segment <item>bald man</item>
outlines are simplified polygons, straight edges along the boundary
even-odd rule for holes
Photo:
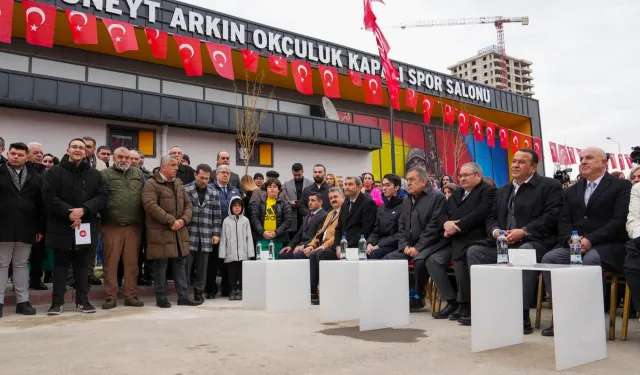
[[[542,259],[542,263],[559,264],[570,264],[569,240],[573,230],[577,231],[581,239],[583,265],[589,265],[608,266],[618,272],[622,271],[625,254],[625,242],[629,239],[626,229],[626,223],[629,210],[630,194],[632,185],[630,181],[616,178],[607,172],[607,158],[605,152],[598,148],[588,148],[581,151],[579,170],[584,179],[566,190],[563,207],[559,219],[558,229],[559,233],[557,248],[547,253]],[[549,272],[542,272],[549,293],[551,296],[551,276]],[[553,325],[542,332],[542,336],[554,336]]]

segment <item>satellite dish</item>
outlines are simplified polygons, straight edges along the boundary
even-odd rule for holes
[[[322,100],[322,104],[324,109],[326,118],[328,118],[334,120],[341,121],[341,120],[335,107],[331,101],[330,99],[325,96],[323,96]]]

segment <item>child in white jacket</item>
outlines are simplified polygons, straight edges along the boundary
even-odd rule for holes
[[[244,209],[244,204],[240,197],[235,196],[231,200],[229,206],[229,216],[223,220],[220,243],[219,246],[219,258],[223,259],[228,271],[229,283],[231,287],[230,300],[242,300],[242,292],[241,288],[242,276],[242,261],[248,260],[255,255],[249,219],[243,215]]]

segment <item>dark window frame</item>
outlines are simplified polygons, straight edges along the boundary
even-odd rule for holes
[[[151,131],[153,134],[153,154],[144,154],[146,158],[156,158],[157,154],[156,139],[156,129],[141,128],[125,126],[114,124],[107,124],[107,147],[112,148],[112,137],[117,135],[130,136],[132,140],[136,147],[127,147],[133,149],[140,150],[139,145],[139,131]]]

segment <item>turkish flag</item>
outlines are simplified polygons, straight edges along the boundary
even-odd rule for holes
[[[284,58],[278,56],[270,55],[269,60],[270,70],[275,73],[283,76],[287,76],[288,75],[287,64],[287,60]]]
[[[255,73],[257,71],[259,54],[257,52],[246,49],[242,49],[242,54],[245,68],[247,71]]]
[[[322,80],[325,95],[329,98],[340,98],[340,92],[337,68],[330,67],[319,65],[318,67]]]
[[[408,107],[412,108],[414,112],[416,111],[417,107],[418,100],[418,96],[416,92],[415,91],[411,89],[407,89],[406,91],[405,89],[405,105]]]
[[[464,135],[468,135],[469,133],[469,117],[468,113],[467,113],[460,111],[458,115],[459,130],[460,134]]]
[[[527,135],[521,135],[521,137],[522,143],[521,148],[532,149],[532,137]]]
[[[231,80],[235,80],[231,52],[231,48],[228,46],[212,43],[205,43],[215,69],[218,74],[222,77]]]
[[[571,147],[567,146],[567,151],[570,163],[571,165],[576,164],[575,153],[574,149]]]
[[[509,136],[510,138],[510,150],[511,154],[514,154],[519,151],[520,147],[520,133],[518,133],[511,131]]]
[[[201,53],[200,40],[193,38],[176,35],[174,34],[173,36],[176,43],[187,75],[190,76],[203,76],[203,71]]]
[[[486,122],[486,126],[487,144],[490,147],[494,148],[495,146],[495,140],[496,126],[495,124],[490,122]]]
[[[115,49],[119,54],[127,51],[138,51],[138,46],[134,26],[128,23],[120,22],[105,18],[102,19],[113,42]]]
[[[433,109],[434,104],[432,100],[425,96],[423,96],[422,99],[423,113],[424,121],[426,124],[430,124],[430,120],[432,115]]]
[[[392,108],[396,110],[400,110],[400,89],[399,84],[397,81],[391,80],[387,82],[389,96]]]
[[[350,70],[348,71],[352,84],[356,86],[362,86],[362,80],[361,75],[359,72]]]
[[[373,75],[365,74],[364,78],[366,83],[365,88],[365,92],[366,104],[373,104],[382,105],[383,101],[381,83],[380,77]]]
[[[538,138],[533,138],[533,149],[538,155],[539,162],[540,161],[542,161],[542,149],[543,147],[542,140]]]
[[[12,21],[14,4],[14,0],[0,0],[0,42],[11,43],[12,27]]]
[[[576,150],[578,157],[578,161],[580,161],[582,150],[578,148],[574,149]]]
[[[145,27],[144,29],[147,40],[152,52],[153,56],[160,59],[166,59],[167,55],[168,41],[168,33],[154,28],[149,28]]]
[[[570,161],[568,154],[567,149],[565,145],[558,145],[559,161],[560,165],[569,165]]]
[[[444,113],[443,120],[445,124],[454,125],[455,119],[455,110],[452,106],[448,105],[445,105],[444,109]]]
[[[376,21],[376,17],[372,10],[371,5],[372,0],[364,0],[363,4],[364,6],[364,14],[363,21],[365,30],[370,31],[372,31],[377,25]]]
[[[475,117],[471,117],[472,126],[473,126],[474,137],[476,141],[480,142],[484,140],[484,137],[482,129],[482,120],[479,120],[481,119]]]
[[[550,150],[553,164],[554,163],[558,163],[559,161],[557,148],[555,143],[551,142],[549,142]]]
[[[625,154],[625,158],[627,163],[628,168],[631,169],[633,168],[633,161],[630,155],[631,154]]]
[[[67,9],[65,11],[75,44],[98,44],[97,25],[97,18],[93,15]]]
[[[616,169],[618,168],[617,164],[616,155],[612,153],[610,155],[610,161],[612,169]]]
[[[296,60],[292,60],[292,72],[297,91],[305,95],[313,95],[313,85],[311,71],[312,73],[311,66],[309,63]]]
[[[53,44],[55,25],[57,10],[55,6],[39,3],[28,0],[24,0],[22,1],[25,17],[26,37],[26,41],[31,44],[52,48]]]
[[[625,166],[624,158],[622,154],[618,154],[618,159],[621,171],[626,169]]]
[[[507,149],[509,148],[509,144],[508,129],[504,128],[505,127],[500,127],[499,131],[500,143],[502,149]]]

